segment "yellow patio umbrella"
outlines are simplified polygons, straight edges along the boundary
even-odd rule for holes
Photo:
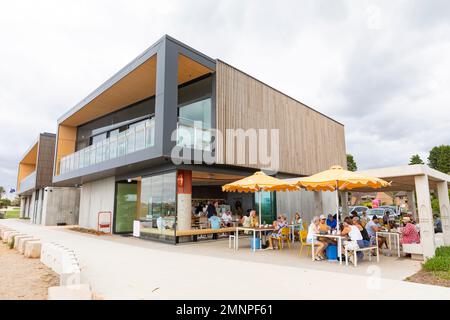
[[[373,188],[375,189],[385,187],[390,185],[390,183],[379,178],[361,174],[346,170],[345,170],[340,166],[336,165],[327,170],[323,171],[308,177],[300,178],[295,182],[294,182],[297,186],[302,187],[310,191],[336,191],[337,205],[337,219],[339,222],[339,211],[338,190],[349,190],[366,187]]]
[[[259,204],[259,225],[261,225],[261,209],[262,195],[260,191],[295,191],[300,188],[294,184],[289,183],[283,180],[266,175],[263,171],[259,171],[250,176],[222,186],[222,191],[227,192],[260,192],[259,195],[260,199]]]

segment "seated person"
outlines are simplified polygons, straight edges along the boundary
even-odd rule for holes
[[[320,218],[320,222],[318,227],[319,229],[320,234],[328,234],[328,230],[329,231],[331,230],[330,226],[328,226],[326,222],[326,218],[325,215],[321,215]]]
[[[298,238],[300,234],[300,231],[303,231],[304,229],[303,222],[301,216],[299,212],[296,212],[295,215],[293,222],[294,226],[294,235],[295,239],[299,239]]]
[[[209,219],[208,218],[210,225],[211,229],[220,229],[221,227],[221,222],[219,218],[218,218],[216,213],[213,213]],[[213,234],[213,239],[217,239],[218,234],[216,233]]]
[[[258,221],[258,217],[255,210],[251,210],[250,213],[250,227],[255,228],[253,227],[258,227],[259,223]]]
[[[274,224],[275,228],[277,229],[270,234],[268,239],[269,243],[268,249],[274,250],[273,243],[273,239],[278,239],[281,235],[281,230],[286,227],[288,227],[287,218],[285,214],[281,214],[283,215],[280,215],[278,220],[274,222]]]
[[[314,217],[311,223],[308,228],[307,239],[306,237],[307,243],[312,243],[313,237],[319,234],[320,234],[319,227],[320,220],[318,216]],[[317,248],[315,254],[315,260],[319,261],[325,259],[324,252],[324,251],[328,245],[327,243],[319,240],[314,240],[314,244],[316,245],[317,243]],[[312,248],[313,251],[316,248]]]
[[[360,219],[360,225],[364,227],[365,227],[368,222],[369,222],[369,218],[367,216],[367,212],[365,211],[363,211],[361,216]]]
[[[354,217],[352,220],[353,225],[357,227],[361,234],[364,247],[366,247],[370,245],[370,237],[367,231],[362,225],[359,218],[358,217]]]
[[[367,243],[363,239],[362,235],[359,228],[355,225],[353,225],[353,220],[349,217],[345,217],[343,224],[343,229],[341,233],[342,236],[347,236],[349,240],[344,240],[343,245],[348,250],[352,251],[361,248],[366,247]],[[359,260],[363,258],[364,256],[363,252],[359,251],[357,253],[357,259]],[[358,218],[354,217],[353,219]],[[350,258],[351,261],[351,255]]]
[[[416,228],[411,222],[410,218],[408,217],[404,217],[403,219],[404,227],[400,229],[401,241],[402,244],[412,244],[416,243],[416,244],[420,243],[420,237],[418,232]]]
[[[224,227],[231,227],[232,225],[232,216],[230,211],[224,211],[221,217],[222,221]]]
[[[251,227],[251,223],[250,212],[249,212],[243,216],[241,220],[241,223],[244,228],[249,228]],[[245,230],[244,233],[246,234],[250,234],[250,231]]]
[[[397,227],[396,222],[395,224],[395,220],[391,220],[393,219],[389,220],[387,225],[386,227],[388,231],[396,231]]]
[[[374,215],[372,219],[367,224],[365,228],[367,232],[370,237],[370,244],[372,244],[372,245],[376,243],[376,232],[378,232],[382,230],[381,226],[380,226],[378,217]],[[388,247],[387,242],[385,237],[379,236],[378,237],[378,241],[380,250],[382,247],[384,243],[387,249]]]
[[[329,214],[327,220],[326,219],[326,224],[332,229],[330,230],[335,230],[337,227],[337,220],[335,220],[333,215],[331,214]]]
[[[294,230],[298,232],[298,231],[302,231],[304,229],[303,226],[303,222],[301,216],[299,212],[296,212],[294,217],[293,224],[295,225]]]

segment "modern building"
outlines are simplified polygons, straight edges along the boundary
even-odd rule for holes
[[[54,158],[56,135],[51,133],[41,133],[35,141],[29,148],[19,162],[18,168],[17,193],[21,199],[20,214],[20,218],[29,218],[32,223],[46,225],[69,224],[78,224],[79,189],[73,187],[69,188],[65,188],[53,187],[52,181]]]
[[[53,183],[57,186],[81,186],[79,226],[95,229],[106,224],[110,214],[112,218],[111,225],[113,233],[131,233],[144,238],[175,242],[177,231],[191,229],[192,207],[209,200],[219,200],[234,211],[239,202],[244,211],[257,206],[258,198],[252,194],[224,193],[220,190],[222,185],[253,173],[261,168],[271,169],[277,176],[286,178],[308,175],[327,169],[332,165],[346,165],[344,126],[336,121],[220,60],[212,58],[168,36],[163,37],[58,119]],[[278,198],[285,197],[282,193],[263,193],[262,219],[269,222],[276,216]],[[270,153],[260,152],[266,145]],[[311,192],[311,201],[318,197]],[[245,138],[238,142],[241,133]]]

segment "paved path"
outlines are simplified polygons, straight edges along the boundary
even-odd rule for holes
[[[327,267],[328,271],[316,270],[315,266],[319,267],[321,263],[314,263],[292,266],[271,263],[254,262],[248,249],[240,250],[238,254],[246,259],[227,258],[233,251],[227,249],[227,242],[214,243],[215,253],[210,256],[206,253],[211,244],[184,245],[174,246],[136,239],[130,239],[114,236],[91,236],[63,229],[59,227],[46,227],[31,225],[21,220],[0,220],[0,225],[6,225],[26,233],[34,235],[45,241],[54,241],[74,250],[80,262],[82,270],[82,281],[90,284],[95,292],[106,299],[337,299],[450,299],[450,289],[442,287],[423,285],[378,276],[383,273],[383,264],[368,264],[363,268],[357,268],[334,265]],[[262,254],[272,254],[271,260],[276,259],[279,252],[266,252]],[[197,248],[204,245],[206,251],[196,252]],[[216,254],[221,250],[225,253],[223,259]],[[270,279],[276,279],[275,285]]]

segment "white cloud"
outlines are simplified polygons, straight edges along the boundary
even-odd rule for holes
[[[345,124],[348,151],[354,154],[360,168],[406,164],[412,154],[420,153],[424,158],[433,145],[450,144],[450,94],[446,88],[450,80],[450,21],[448,17],[449,1],[397,1],[393,2],[369,0],[355,1],[336,0],[276,1],[103,1],[30,1],[3,1],[0,13],[0,108],[2,119],[0,126],[0,184],[8,188],[15,185],[17,161],[41,131],[55,131],[56,119],[164,34],[168,34],[214,58],[220,58]]]

